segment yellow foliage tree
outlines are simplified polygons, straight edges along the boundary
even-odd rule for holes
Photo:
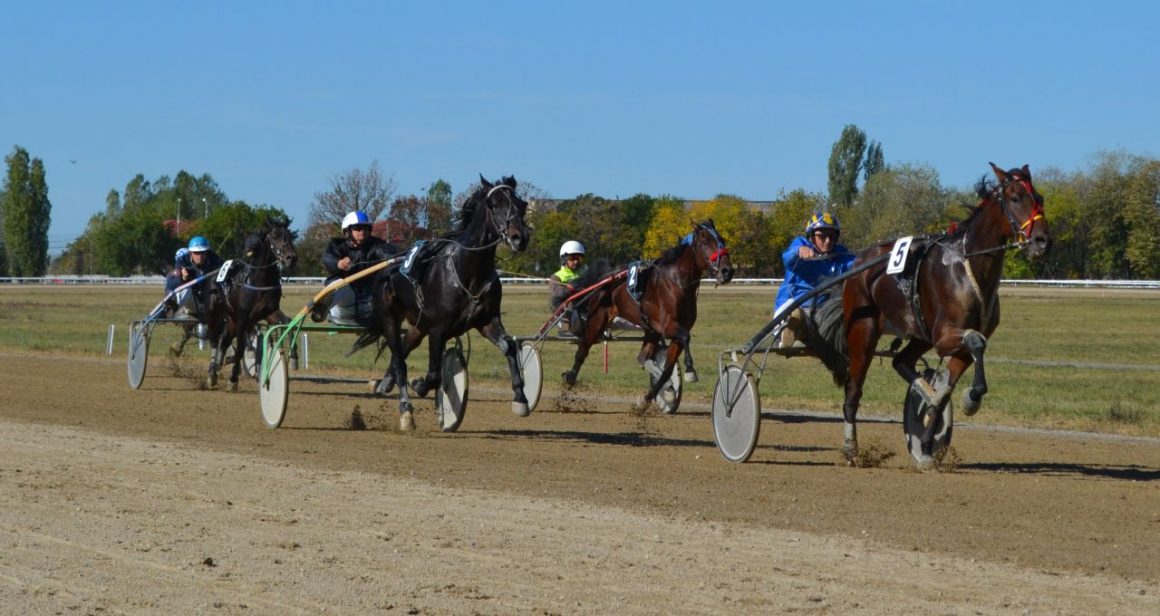
[[[658,257],[666,250],[677,244],[681,238],[690,231],[689,214],[685,208],[684,201],[678,198],[670,196],[663,196],[658,198],[654,206],[654,214],[645,236],[644,251],[643,258],[654,259]]]

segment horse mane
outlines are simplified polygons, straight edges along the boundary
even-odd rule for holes
[[[452,218],[452,226],[453,230],[447,237],[455,236],[467,231],[479,209],[484,202],[489,191],[482,182],[483,179],[481,175],[481,182]],[[517,187],[517,182],[514,176],[505,176],[493,186],[506,185],[514,192]]]
[[[665,250],[656,262],[659,265],[666,265],[674,263],[680,259],[686,251],[691,248],[691,245],[679,244]]]
[[[580,276],[573,282],[573,287],[578,290],[588,287],[598,282],[616,269],[606,257],[593,260]]]

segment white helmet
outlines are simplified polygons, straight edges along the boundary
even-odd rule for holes
[[[585,248],[580,242],[571,240],[563,243],[560,249],[560,257],[562,258],[567,255],[572,254],[586,255]]]
[[[341,226],[342,232],[353,226],[363,226],[368,227],[372,226],[372,222],[367,214],[362,211],[353,211],[344,216]]]

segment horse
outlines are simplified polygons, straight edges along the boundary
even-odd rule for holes
[[[408,259],[411,267],[391,268],[377,275],[374,284],[374,302],[378,331],[392,355],[386,372],[375,392],[385,394],[398,382],[400,386],[399,408],[401,429],[407,431],[415,429],[408,387],[420,398],[441,384],[444,347],[447,341],[474,329],[498,347],[507,359],[512,378],[513,412],[521,417],[529,414],[528,402],[523,392],[524,383],[518,360],[518,345],[506,331],[501,319],[502,286],[496,267],[496,247],[503,242],[514,252],[526,250],[530,237],[530,230],[524,219],[528,205],[517,193],[517,183],[514,177],[508,176],[493,184],[481,175],[480,185],[469,197],[455,216],[453,231],[444,237],[427,241],[413,249]],[[407,384],[406,356],[426,337],[429,342],[429,364],[427,373]],[[404,322],[408,324],[405,341],[401,332]]]
[[[985,176],[975,185],[980,201],[965,221],[953,225],[950,233],[931,238],[913,273],[913,295],[897,275],[886,274],[887,260],[880,257],[892,250],[889,242],[862,250],[851,269],[879,257],[883,262],[846,280],[842,292],[843,321],[849,362],[845,384],[843,454],[853,464],[858,452],[856,418],[866,376],[880,336],[887,332],[909,341],[893,358],[892,367],[927,407],[917,464],[924,471],[934,467],[932,447],[937,420],[933,414],[940,413],[964,370],[975,364],[973,382],[962,398],[965,415],[977,412],[988,389],[983,362],[987,341],[999,324],[998,288],[1007,249],[1020,247],[1032,261],[1047,255],[1052,241],[1040,194],[1035,191],[1029,166],[1005,171],[990,162],[997,183]],[[932,347],[941,359],[948,358],[947,378],[936,387],[918,374],[915,363]]]
[[[649,370],[655,380],[642,402],[646,405],[654,400],[671,375],[679,355],[685,350],[688,370],[692,371],[692,359],[688,351],[691,330],[697,320],[697,296],[702,276],[708,270],[721,285],[732,280],[733,270],[725,239],[717,232],[713,220],[693,224],[691,236],[666,252],[639,275],[644,277],[636,286],[644,289],[638,301],[628,287],[627,277],[621,274],[611,283],[596,289],[578,307],[587,320],[580,333],[572,368],[562,374],[566,384],[572,387],[591,347],[598,341],[609,324],[618,316],[641,327],[644,332],[644,341],[637,361]],[[575,283],[576,289],[585,288],[595,283],[604,273],[594,268]],[[670,340],[663,367],[657,367],[653,356],[657,347],[665,340]]]
[[[259,321],[264,320],[269,323],[286,323],[289,319],[280,311],[280,301],[282,296],[281,271],[294,267],[297,257],[287,219],[279,218],[266,221],[259,230],[248,235],[244,243],[242,258],[235,260],[228,275],[228,284],[221,284],[214,280],[206,281],[211,285],[206,320],[213,345],[206,383],[211,388],[217,385],[219,366],[225,363],[232,363],[232,371],[229,378],[230,391],[236,391],[244,352]],[[232,358],[225,355],[232,343],[234,347]]]

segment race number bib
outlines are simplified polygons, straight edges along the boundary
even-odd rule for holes
[[[887,274],[898,274],[903,272],[905,268],[908,254],[913,238],[912,236],[908,236],[897,239],[893,246],[886,270]]]
[[[218,271],[216,278],[216,283],[222,283],[228,278],[230,270],[232,263],[232,259],[224,262],[220,269]]]

